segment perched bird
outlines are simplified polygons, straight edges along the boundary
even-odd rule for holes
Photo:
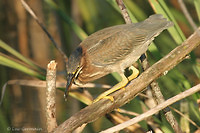
[[[174,24],[159,14],[155,14],[150,16],[150,17],[143,21],[138,23],[129,24],[125,24],[109,27],[98,31],[92,34],[87,38],[83,41],[80,44],[70,56],[66,65],[67,73],[67,83],[66,87],[65,96],[66,97],[73,82],[78,85],[87,83],[93,81],[113,72],[118,72],[122,79],[122,81],[109,90],[100,95],[95,101],[95,102],[105,97],[110,99],[115,100],[108,95],[117,90],[126,86],[127,83],[138,76],[139,72],[137,69],[132,66],[140,57],[144,53],[147,51],[148,47],[153,40],[157,36],[164,30],[168,28]],[[124,70],[129,67],[133,70],[132,75],[127,78],[124,74]]]

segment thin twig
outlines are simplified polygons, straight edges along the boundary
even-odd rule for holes
[[[127,24],[131,24],[132,22],[129,15],[123,2],[123,0],[116,0],[117,3],[120,9],[121,9],[122,15],[126,23]]]
[[[116,2],[118,5],[121,11],[123,17],[126,23],[127,24],[131,24],[132,22],[131,18],[130,17],[126,7],[123,1],[124,0],[116,0]],[[145,61],[143,62],[147,62],[147,60],[145,56]],[[144,54],[142,55],[140,56],[143,57],[144,57],[145,54]],[[131,131],[129,128],[127,129]]]
[[[125,110],[121,108],[118,109],[115,109],[116,112],[122,113],[134,116],[136,116],[141,115],[135,112]]]
[[[154,123],[150,120],[148,120],[146,121],[149,126],[152,126],[150,127],[154,130],[153,131],[157,133],[157,132],[162,133],[161,128],[160,130],[158,125],[157,127],[157,124]],[[139,116],[140,114],[133,112],[125,110],[120,108],[121,109],[115,109],[115,111],[119,111],[117,112],[122,113],[134,116]]]
[[[36,80],[9,80],[9,81],[5,83],[2,89],[1,97],[0,102],[0,107],[3,101],[4,93],[6,89],[7,85],[15,85],[28,86],[35,87],[46,88],[46,81]],[[92,98],[89,97],[89,94],[83,93],[81,93],[77,91],[71,91],[70,94],[73,98],[74,97],[78,99],[87,105],[91,104],[92,102]],[[110,85],[102,84],[90,83],[86,83],[88,84],[80,85],[80,86],[73,84],[71,88],[73,90],[75,90],[79,88],[96,88],[94,89],[98,88],[109,89],[112,87]],[[66,87],[66,83],[65,82],[61,82],[57,81],[56,84],[56,88],[64,88]],[[85,90],[84,92],[86,92]],[[82,97],[82,101],[81,99]]]
[[[68,59],[66,55],[63,51],[55,41],[51,35],[47,30],[44,25],[40,21],[34,12],[24,0],[21,0],[21,2],[24,7],[30,14],[39,25],[46,34],[50,40],[51,40],[53,44],[58,50],[62,56],[65,63],[66,63]]]
[[[168,107],[170,108],[181,116],[188,120],[189,122],[195,126],[196,126],[196,128],[200,129],[200,125],[199,127],[194,121],[189,118],[187,118],[189,117],[183,114],[183,113],[176,109],[171,106]]]
[[[118,125],[108,129],[101,132],[99,133],[112,133],[123,129],[131,125],[139,122],[154,114],[170,105],[176,102],[193,94],[199,91],[200,91],[200,84],[199,84],[195,86],[175,96],[169,99],[155,107],[148,111],[130,120]]]
[[[169,108],[170,107],[165,107],[167,108],[163,109],[163,111],[167,120],[170,124],[176,133],[182,133],[182,131],[179,125],[178,124],[178,123],[174,116]],[[150,85],[152,89],[151,88],[153,97],[157,104],[160,104],[164,102],[165,100],[163,95],[157,82],[155,81],[153,81]]]
[[[117,125],[118,124],[120,124],[126,121],[130,120],[130,118],[121,114],[117,112],[112,112],[110,113],[108,114],[110,115],[106,115],[107,119],[108,119],[112,122]],[[141,126],[137,123],[134,124],[129,126],[124,129],[126,133],[127,132],[139,132],[139,133],[143,132],[143,130]]]
[[[188,21],[192,27],[194,31],[198,28],[192,18],[185,5],[183,1],[184,0],[178,0],[178,1],[183,12]]]
[[[5,83],[2,88],[2,90],[0,102],[0,108],[2,104],[3,103],[3,99],[4,97],[7,84],[8,83]]]
[[[150,67],[145,71],[139,75],[139,77],[130,82],[126,87],[126,89],[122,89],[111,94],[115,100],[113,102],[107,99],[101,99],[101,100],[86,107],[75,114],[56,128],[53,132],[71,132],[77,128],[78,127],[85,123],[89,123],[94,121],[117,108],[122,107],[120,106],[124,105],[134,98],[142,91],[154,80],[161,76],[165,72],[170,70],[182,61],[183,61],[188,54],[199,45],[200,45],[200,36],[198,33],[200,29],[200,27],[198,30],[194,32],[191,36],[180,45],[178,46],[168,54]]]
[[[47,67],[46,84],[47,88],[46,86],[46,119],[47,129],[48,133],[51,132],[52,132],[53,129],[57,127],[56,116],[56,68],[57,64],[54,60],[50,62]]]
[[[46,86],[46,81],[38,80],[9,80],[7,83],[7,85],[14,85],[12,84],[17,85],[27,86],[36,87],[41,87],[45,88]],[[107,89],[111,88],[111,85],[102,84],[90,83],[86,83],[88,84],[80,85],[78,85],[80,86],[73,84],[71,88],[73,91],[73,89],[82,88],[100,88]],[[66,83],[64,82],[57,81],[56,84],[56,88],[64,88],[66,87]]]

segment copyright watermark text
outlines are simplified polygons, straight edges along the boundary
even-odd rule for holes
[[[37,127],[7,127],[7,131],[41,131],[44,129]]]

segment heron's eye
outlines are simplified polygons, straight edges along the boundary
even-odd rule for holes
[[[75,71],[71,73],[73,74],[73,75],[77,72]]]

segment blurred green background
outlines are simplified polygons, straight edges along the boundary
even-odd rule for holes
[[[46,35],[30,15],[25,10],[19,0],[1,0],[0,3],[0,85],[1,89],[7,81],[15,79],[20,80],[24,79],[29,80],[44,80],[46,67],[50,60],[55,60],[58,64],[58,71],[57,80],[66,83],[65,78],[65,66],[61,56],[49,40]],[[75,49],[77,45],[89,35],[103,28],[111,26],[125,23],[115,0],[42,0],[27,0],[27,2],[34,11],[56,41],[68,56]],[[175,26],[165,31],[155,39],[154,43],[149,47],[148,54],[148,61],[153,64],[167,54],[174,48],[179,45],[189,36],[195,31],[186,18],[181,9],[178,0],[124,0],[125,5],[129,10],[133,22],[142,21],[152,14],[159,13],[164,15],[165,17],[174,22]],[[45,132],[45,115],[44,111],[45,101],[45,88],[41,88],[26,86],[22,86],[14,84],[6,87],[5,95],[0,110],[0,131],[5,132],[24,132],[21,127],[41,128],[42,130],[32,130],[29,132]],[[198,47],[190,54],[190,58],[185,60],[168,73],[157,80],[165,98],[169,98],[183,91],[192,87],[200,82],[200,48]],[[182,129],[186,132],[195,132],[200,125],[200,115],[198,101],[200,97],[199,93],[191,96],[172,105],[175,108],[191,119],[191,120],[198,125],[197,127],[173,110],[172,111]],[[57,90],[57,101],[56,105],[57,113],[57,121],[59,125],[68,118],[86,106],[76,98],[70,97],[66,103],[63,97],[63,91]],[[134,100],[121,108],[138,113],[142,113],[153,106],[147,102],[152,98],[146,98],[142,96],[137,96]],[[87,125],[83,132],[88,133],[97,132],[115,125],[105,117],[103,117],[92,123]],[[197,27],[200,25],[200,0],[183,0],[186,6]],[[162,112],[153,116],[150,121],[163,131],[169,133],[173,131],[167,122]],[[115,74],[111,74],[94,82],[105,84],[114,85],[120,78]],[[141,132],[152,130],[152,126],[146,121],[142,121],[139,126]],[[95,97],[105,90],[98,88],[92,88],[87,90]],[[147,90],[144,93],[149,96]],[[137,66],[141,69],[139,62]],[[126,115],[131,118],[134,116]]]

